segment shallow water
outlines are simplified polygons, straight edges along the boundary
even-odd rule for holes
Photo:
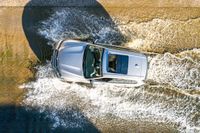
[[[81,126],[82,124],[81,120],[74,125],[73,121],[69,121],[66,117],[67,113],[62,111],[74,110],[75,116],[79,118],[81,117],[76,111],[75,107],[81,110],[81,112],[97,126],[99,119],[104,118],[105,121],[110,122],[114,119],[121,119],[121,121],[128,121],[134,125],[141,125],[151,123],[152,126],[156,124],[158,129],[167,130],[173,127],[172,130],[177,130],[181,132],[198,132],[200,129],[199,116],[200,108],[199,95],[192,95],[186,90],[190,89],[194,89],[198,90],[199,83],[196,85],[186,81],[181,87],[177,82],[170,77],[174,75],[169,74],[174,71],[169,70],[168,72],[159,73],[160,78],[157,76],[154,77],[150,75],[147,80],[149,80],[145,85],[136,88],[125,86],[120,88],[116,86],[103,85],[92,88],[75,84],[64,83],[54,76],[50,65],[48,62],[47,65],[41,66],[38,67],[37,79],[35,82],[31,82],[21,87],[30,89],[24,102],[26,105],[30,105],[34,107],[39,107],[42,112],[49,108],[54,112],[50,112],[46,115],[55,122],[54,127],[61,126],[68,128],[68,126],[72,127]],[[155,66],[159,70],[158,64],[161,65],[166,60],[156,61],[157,63],[153,68],[154,62],[158,57],[157,56],[150,60],[150,64],[149,73],[153,75],[152,68],[156,69]],[[181,73],[176,73],[176,77],[178,77],[180,81],[185,80]],[[178,59],[174,55],[166,54],[162,56],[171,56],[171,61]],[[130,130],[135,129],[143,131],[144,130],[133,126]],[[167,82],[167,78],[171,78],[172,79],[172,80]],[[169,69],[164,63],[165,69]],[[199,69],[198,64],[195,69]],[[166,124],[166,128],[162,126]],[[155,70],[154,73],[158,73]],[[188,80],[191,77],[187,77]],[[152,81],[157,81],[156,83]],[[159,81],[156,80],[159,78]]]
[[[54,77],[49,63],[43,66],[38,66],[37,81],[29,83],[22,87],[29,88],[30,89],[24,102],[26,105],[30,105],[34,107],[39,107],[41,111],[45,111],[47,108],[53,111],[47,113],[47,116],[55,122],[53,127],[62,126],[68,128],[82,127],[84,120],[80,119],[82,116],[75,110],[80,110],[94,125],[98,125],[98,129],[105,132],[105,127],[102,127],[99,123],[103,117],[103,122],[112,123],[114,128],[118,125],[112,121],[117,121],[117,123],[128,123],[134,125],[128,128],[130,130],[145,132],[147,128],[150,130],[156,126],[155,132],[159,131],[174,132],[196,132],[200,132],[200,121],[199,116],[200,108],[199,95],[194,95],[189,93],[188,90],[195,90],[199,91],[200,79],[199,75],[200,71],[200,63],[197,57],[199,57],[199,49],[192,49],[194,50],[189,50],[185,56],[180,53],[179,56],[168,53],[149,56],[149,68],[148,72],[147,83],[142,86],[136,88],[130,87],[123,87],[103,85],[90,88],[76,84],[65,83]],[[75,38],[88,37],[93,41],[98,43],[122,44],[126,43],[130,45],[131,39],[138,40],[142,36],[146,39],[133,43],[134,48],[147,47],[146,51],[158,51],[162,52],[162,45],[158,46],[157,41],[157,30],[154,25],[166,28],[163,32],[172,30],[166,25],[173,25],[178,22],[177,27],[182,26],[181,22],[166,20],[153,20],[144,25],[140,24],[134,24],[120,25],[121,22],[114,18],[109,18],[109,19],[91,15],[89,11],[66,8],[66,9],[59,9],[48,19],[42,22],[38,31],[40,34],[49,40],[49,45],[63,38]],[[75,122],[68,119],[68,114],[64,112],[69,110],[74,110],[72,116],[79,121]],[[161,37],[159,41],[164,42],[166,38],[162,38],[163,34],[160,34]],[[147,125],[143,128],[135,125]],[[80,24],[73,20],[79,20]],[[151,45],[155,45],[157,47],[151,47]],[[195,43],[193,47],[198,45]],[[174,48],[178,51],[180,49]]]
[[[200,71],[199,29],[199,18],[193,19],[187,18],[179,21],[173,18],[161,19],[155,17],[149,19],[145,18],[134,22],[126,22],[116,16],[110,16],[103,11],[99,14],[99,9],[85,8],[55,8],[46,10],[37,18],[33,18],[34,24],[31,20],[26,29],[35,33],[39,37],[47,40],[49,47],[55,42],[64,38],[73,38],[86,39],[99,43],[106,43],[126,46],[140,50],[154,52],[154,56],[149,56],[149,64],[148,79],[145,85],[135,88],[126,86],[122,87],[102,85],[91,88],[77,84],[71,84],[63,82],[54,76],[49,61],[36,67],[37,72],[35,79],[27,83],[21,84],[33,76],[29,69],[23,64],[24,58],[30,55],[24,53],[22,62],[18,63],[11,63],[11,69],[4,64],[2,68],[2,79],[0,83],[4,88],[6,100],[2,100],[6,105],[11,97],[14,104],[16,101],[23,107],[14,106],[0,109],[5,116],[13,116],[8,118],[0,117],[8,124],[11,120],[11,132],[22,124],[24,128],[21,132],[31,131],[40,132],[73,132],[77,131],[82,132],[181,132],[200,132],[200,106],[199,97],[200,79],[199,75]],[[16,31],[19,31],[12,37],[8,38],[5,46],[17,43],[16,47],[9,48],[15,51],[25,42],[25,38],[21,33],[21,27],[19,26]],[[41,41],[36,39],[34,46],[41,48],[38,53],[42,54],[43,59],[50,54],[47,50],[41,51],[46,48],[41,46]],[[44,9],[41,8],[28,8],[31,15],[36,16]],[[14,56],[5,59],[6,62],[13,61],[18,57],[23,57],[14,53]],[[14,11],[21,13],[22,9],[13,9],[11,15]],[[10,35],[9,30],[3,29],[3,33]],[[3,28],[9,22],[9,18],[2,26]],[[172,35],[173,31],[179,29],[175,35]],[[39,18],[47,14],[49,15],[40,20]],[[26,90],[24,99],[21,101],[23,95]],[[0,124],[1,130],[5,126]],[[6,73],[12,70],[11,75]],[[10,31],[15,31],[11,26]],[[2,42],[6,42],[6,39],[2,39]],[[143,9],[136,10],[143,12]],[[19,42],[17,40],[20,33]],[[14,92],[10,94],[10,89]],[[168,9],[159,9],[163,11]],[[22,23],[21,20],[17,23]]]

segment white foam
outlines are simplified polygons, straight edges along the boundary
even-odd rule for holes
[[[199,108],[199,96],[194,96],[183,91],[186,89],[190,89],[199,90],[200,81],[199,79],[200,71],[199,60],[195,60],[191,57],[187,58],[189,55],[178,57],[166,52],[166,54],[156,56],[151,58],[148,74],[148,78],[161,84],[167,84],[171,85],[170,87],[166,85],[154,85],[156,86],[147,85],[135,88],[131,87],[121,87],[105,85],[97,86],[94,88],[89,88],[76,84],[70,84],[61,81],[53,75],[50,63],[44,66],[38,66],[38,71],[36,75],[37,80],[23,85],[22,88],[29,88],[27,96],[24,100],[24,104],[34,107],[38,107],[42,113],[48,111],[47,116],[55,122],[53,127],[63,126],[67,128],[70,127],[81,127],[85,122],[84,115],[95,123],[95,120],[108,114],[128,120],[139,121],[159,122],[169,124],[177,128],[182,132],[189,132],[200,131]],[[66,8],[64,9],[57,9],[53,15],[45,21],[41,22],[38,32],[50,41],[55,42],[65,38],[69,38],[92,37],[93,41],[104,43],[112,43],[120,41],[124,41],[122,36],[130,37],[134,43],[134,48],[141,47],[146,49],[150,46],[157,46],[149,49],[157,48],[163,50],[163,47],[157,47],[159,42],[171,37],[171,35],[166,38],[163,37],[170,31],[171,32],[173,28],[165,29],[174,23],[176,25],[177,23],[169,20],[163,21],[165,20],[156,19],[150,22],[138,24],[133,22],[128,25],[118,25],[119,31],[116,27],[110,20],[93,15],[88,12],[72,8]],[[159,29],[163,29],[163,35],[159,34]],[[73,121],[67,117],[75,118]],[[173,87],[178,87],[178,89]]]
[[[123,37],[120,33],[116,27],[112,22],[111,18],[109,18],[99,17],[95,15],[90,11],[83,10],[79,10],[75,8],[63,8],[59,9],[56,9],[54,14],[46,20],[42,22],[41,23],[39,27],[38,33],[43,36],[50,41],[51,45],[52,43],[51,42],[58,42],[59,40],[69,38],[85,38],[89,37],[90,38],[94,41],[98,43],[109,43],[107,44],[123,41]]]
[[[116,86],[109,86],[105,85],[97,86],[94,88],[89,88],[75,84],[71,84],[60,81],[59,79],[53,76],[52,70],[49,63],[45,66],[38,66],[37,80],[24,85],[25,88],[30,88],[28,93],[26,99],[24,99],[24,104],[27,105],[40,108],[42,111],[49,110],[47,116],[55,121],[53,127],[62,126],[66,128],[71,127],[81,127],[85,123],[85,119],[82,119],[83,115],[93,121],[108,114],[111,114],[117,117],[129,120],[138,121],[160,122],[173,125],[181,131],[194,131],[199,130],[200,124],[199,118],[195,119],[198,115],[199,98],[190,96],[180,92],[173,90],[175,92],[167,94],[171,91],[171,89],[163,86],[157,86],[156,85],[157,89],[151,86],[143,86],[138,88],[124,87],[120,88]],[[72,112],[70,117],[72,117],[77,120],[77,122],[69,120],[69,114],[65,115],[66,110]],[[73,108],[75,107],[80,108],[81,113]]]
[[[166,51],[171,52],[176,52],[182,50],[190,49],[194,48],[198,48],[200,47],[199,42],[199,34],[195,34],[200,32],[200,28],[198,27],[200,18],[194,19],[190,19],[187,21],[182,21],[170,19],[162,19],[156,18],[151,20],[137,23],[136,21],[131,21],[124,24],[121,19],[121,21],[115,21],[118,26],[119,30],[127,39],[128,40],[126,46],[136,49],[144,51],[150,51],[154,52],[163,53]]]
[[[184,56],[181,58],[178,57],[169,53],[167,53],[163,55],[157,55],[156,57],[152,58],[149,66],[148,77],[148,79],[151,79],[160,83],[167,84],[181,88],[188,89],[194,89],[199,90],[200,88],[200,62],[194,60],[190,57]]]

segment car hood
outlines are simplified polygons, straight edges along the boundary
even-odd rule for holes
[[[82,69],[83,62],[83,58],[84,52],[86,45],[83,45],[82,43],[74,45],[72,42],[72,44],[68,43],[66,44],[64,43],[61,47],[58,54],[58,65],[61,75],[66,76],[82,76],[83,74],[83,67]]]

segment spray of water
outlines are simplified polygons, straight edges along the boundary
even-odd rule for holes
[[[105,17],[100,17],[96,15],[95,15],[90,11],[82,10],[74,8],[66,8],[64,9],[56,9],[55,13],[47,20],[43,22],[41,22],[40,27],[38,31],[39,34],[50,40],[50,44],[52,44],[52,42],[57,42],[62,39],[70,38],[88,38],[97,43],[117,44],[124,41],[124,37],[122,36],[117,28],[117,26],[112,22],[111,18]]]
[[[170,85],[185,89],[195,89],[199,90],[200,88],[200,62],[188,56],[183,57],[181,58],[176,56],[169,53],[167,53],[163,55],[158,55],[151,60],[149,67],[148,75],[148,79],[151,79],[157,82],[164,84],[170,84]],[[200,50],[195,49],[197,50],[194,51],[199,52],[195,54],[196,56],[200,56],[199,51],[200,51]],[[190,52],[194,52],[192,49]]]
[[[144,51],[151,51],[159,53],[163,53],[167,51],[172,52],[177,52],[182,51],[187,49],[200,48],[200,34],[198,34],[200,31],[200,27],[199,29],[200,23],[200,19],[198,18],[196,19],[190,19],[186,21],[182,21],[170,19],[155,19],[148,21],[139,23],[132,21],[134,22],[125,23],[118,21],[117,22],[118,27],[122,34],[126,35],[127,40],[129,40],[125,45],[128,47]]]
[[[90,38],[94,42],[100,43],[115,44],[123,44],[128,47],[144,51],[150,51],[155,52],[162,53],[166,51],[175,52],[183,50],[195,48],[199,48],[200,37],[198,33],[200,32],[199,23],[200,19],[191,19],[186,21],[182,21],[165,19],[155,19],[145,22],[138,23],[133,21],[125,22],[114,17],[99,16],[95,13],[91,11],[85,9],[75,8],[58,8],[60,9],[55,9],[55,13],[51,15],[48,19],[40,23],[38,33],[48,39],[50,43],[59,41],[60,39],[73,38]]]
[[[24,102],[26,105],[30,105],[34,107],[39,107],[44,112],[47,108],[53,110],[48,115],[48,117],[55,121],[54,127],[59,126],[64,126],[81,127],[85,120],[79,118],[84,118],[74,107],[79,108],[84,115],[92,121],[95,122],[99,118],[111,114],[117,117],[131,121],[135,121],[158,122],[172,125],[182,132],[189,131],[187,132],[200,131],[199,106],[200,106],[199,97],[188,93],[183,89],[191,88],[198,89],[198,84],[192,84],[188,81],[184,81],[186,77],[178,74],[180,73],[171,73],[180,67],[178,63],[182,64],[184,70],[185,66],[189,66],[193,69],[199,69],[199,65],[197,63],[186,58],[179,58],[169,54],[160,55],[153,57],[150,62],[149,74],[148,78],[161,83],[166,83],[167,78],[172,78],[168,82],[170,84],[181,88],[181,89],[168,85],[152,85],[148,84],[136,88],[124,86],[120,88],[117,86],[103,85],[90,88],[76,84],[71,84],[60,81],[59,79],[53,76],[52,70],[50,64],[38,67],[37,81],[24,85],[25,88],[31,88]],[[72,121],[66,118],[75,117],[79,122]],[[68,110],[73,110],[71,116],[67,113],[64,112]],[[188,71],[180,71],[185,75],[187,75]],[[162,66],[166,66],[163,70],[159,70]],[[158,76],[152,76],[153,71]],[[186,83],[181,85],[178,83],[182,81],[182,82]],[[177,80],[176,75],[179,79],[179,82],[175,81]],[[198,82],[197,78],[195,82]],[[169,64],[169,59],[171,63]]]
[[[139,87],[122,87],[107,85],[95,86],[94,88],[90,88],[77,84],[70,84],[59,80],[59,79],[54,76],[49,62],[46,65],[37,67],[38,71],[36,75],[37,80],[23,85],[22,88],[28,88],[29,90],[27,96],[24,100],[24,105],[26,105],[39,108],[41,112],[46,112],[48,117],[54,121],[53,127],[63,126],[67,128],[72,128],[81,127],[88,122],[84,121],[87,117],[94,123],[100,118],[105,117],[109,114],[124,119],[131,121],[139,121],[155,123],[162,123],[171,125],[176,128],[181,132],[200,132],[200,108],[199,96],[187,93],[186,89],[199,90],[200,86],[200,65],[198,57],[200,57],[199,49],[189,50],[175,55],[168,53],[162,55],[158,55],[153,57],[149,57],[149,61],[148,80],[158,82],[152,86],[151,82]],[[47,20],[40,23],[39,34],[50,40],[50,44],[51,44],[65,38],[90,38],[94,41],[101,43],[110,43],[123,42],[128,38],[132,38],[139,47],[144,45],[147,42],[152,43],[151,38],[151,32],[146,32],[142,30],[140,24],[132,23],[130,27],[123,25],[115,26],[108,18],[100,17],[91,14],[87,11],[73,8],[66,8],[64,9],[57,9],[53,15]],[[151,24],[155,22],[160,24],[162,28],[162,23],[167,23],[169,27],[172,23],[167,21],[153,20]],[[153,30],[147,27],[158,27],[154,25],[155,26],[146,26],[146,30],[156,31],[160,29]],[[138,31],[143,31],[140,35]]]

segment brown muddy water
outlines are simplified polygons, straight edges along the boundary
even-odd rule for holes
[[[200,101],[199,97],[200,81],[200,17],[200,8],[149,8],[106,8],[100,7],[96,8],[54,7],[0,7],[0,115],[0,132],[98,132],[103,132],[107,133],[118,132],[187,132],[200,132]],[[153,52],[158,55],[153,56],[149,56],[149,69],[148,80],[144,86],[133,88],[125,86],[121,87],[104,85],[91,88],[75,84],[64,83],[54,76],[49,61],[51,54],[51,45],[61,39],[66,38],[84,38],[87,37],[92,41],[100,43],[111,43],[117,45],[121,45],[147,52]]]

